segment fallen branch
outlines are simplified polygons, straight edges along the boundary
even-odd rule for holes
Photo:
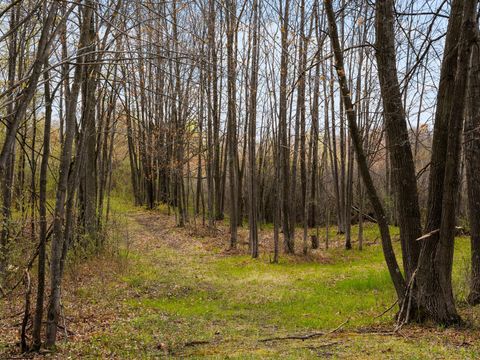
[[[409,319],[412,302],[413,294],[413,289],[418,268],[417,266],[417,268],[413,273],[409,281],[408,285],[406,289],[405,297],[400,308],[400,311],[397,318],[397,323],[394,332],[398,332],[403,326],[404,325],[408,323]],[[402,315],[405,308],[405,304],[408,299],[408,302],[404,318],[402,318]]]
[[[283,337],[277,337],[262,339],[258,341],[262,342],[265,342],[283,340],[301,340],[303,341],[315,338],[332,334],[336,332],[342,328],[343,326],[349,322],[350,318],[348,318],[348,319],[335,328],[327,332],[317,332],[304,335],[291,335]]]
[[[0,321],[2,321],[18,317],[20,315],[25,311],[23,309],[18,312],[13,314],[11,314],[2,318],[0,318]]]
[[[372,222],[377,223],[377,220],[373,217],[364,212],[360,212],[360,210],[360,209],[355,206],[352,205],[352,209],[358,213],[360,214],[361,213],[362,216],[366,218]]]
[[[427,239],[436,234],[440,232],[440,229],[435,229],[437,230],[434,230],[416,239],[416,241],[421,241]]]
[[[68,329],[64,326],[59,324],[58,323],[57,328],[65,332],[69,335],[72,336],[76,336],[77,334],[75,332]],[[42,321],[42,324],[46,325],[47,323],[46,321]]]
[[[355,334],[359,334],[363,335],[368,334],[368,335],[387,336],[400,336],[404,337],[406,336],[399,331],[391,330],[386,330],[384,331],[380,330],[360,329],[355,329],[351,331],[351,332]]]
[[[293,335],[282,337],[277,337],[262,339],[258,341],[262,342],[265,342],[281,340],[300,340],[304,341],[309,339],[326,335],[326,333],[322,332],[318,332],[314,333],[305,335]]]
[[[390,307],[385,310],[380,314],[374,317],[373,319],[376,319],[381,317],[391,310],[391,308],[392,310],[397,303],[398,303],[398,298]]]
[[[61,325],[57,325],[57,329],[58,327],[59,329],[64,331],[67,335],[68,336],[75,336],[76,334],[76,333],[66,328],[65,326]]]
[[[211,341],[199,340],[192,340],[194,341],[190,341],[184,344],[185,347],[200,345],[209,344],[210,342]]]

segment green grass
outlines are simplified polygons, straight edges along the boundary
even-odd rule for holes
[[[283,256],[279,264],[271,264],[266,254],[256,261],[244,255],[221,255],[206,251],[192,239],[186,248],[179,249],[173,248],[163,241],[162,236],[176,236],[176,232],[154,237],[155,249],[147,252],[130,251],[128,255],[128,268],[103,290],[120,303],[122,309],[116,321],[105,330],[82,342],[67,342],[60,351],[93,358],[112,357],[128,359],[169,357],[214,358],[309,358],[322,357],[345,358],[404,358],[413,359],[436,358],[474,358],[480,355],[478,346],[460,347],[451,345],[448,334],[444,336],[435,332],[409,339],[399,336],[363,335],[354,333],[357,329],[377,327],[393,329],[393,311],[381,317],[375,318],[393,303],[395,296],[379,245],[367,246],[363,251],[338,249],[327,250],[328,263],[301,261]],[[466,292],[464,279],[469,251],[467,238],[457,239],[454,271],[455,287],[461,305]],[[340,333],[305,341],[290,341],[260,342],[264,338],[334,329],[349,318]],[[379,236],[374,226],[365,228],[365,241],[372,241]],[[80,291],[82,298],[95,298],[96,292],[85,289]],[[128,225],[133,233],[143,226],[133,222]],[[208,342],[189,346],[189,342]]]

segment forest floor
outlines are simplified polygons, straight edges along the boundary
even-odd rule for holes
[[[160,212],[129,210],[118,223],[111,252],[73,264],[68,268],[62,306],[63,319],[58,351],[53,354],[45,354],[47,358],[71,359],[108,358],[120,359],[179,358],[273,358],[301,359],[320,358],[372,359],[474,359],[480,357],[480,332],[477,328],[480,309],[466,307],[461,299],[468,252],[468,238],[457,239],[455,282],[461,313],[472,325],[465,329],[444,329],[436,327],[406,326],[394,333],[393,310],[381,314],[392,305],[394,295],[376,236],[375,226],[368,227],[365,232],[367,245],[364,250],[345,251],[333,240],[331,250],[318,250],[309,257],[281,255],[280,264],[271,264],[266,244],[271,238],[271,230],[261,231],[262,256],[255,261],[247,255],[247,229],[240,229],[240,250],[227,252],[228,234],[225,226],[214,233],[201,226],[176,227],[173,217]],[[9,316],[21,312],[23,302],[19,301],[0,302],[0,358],[12,357],[17,350],[19,317]],[[306,339],[293,339],[304,335]]]

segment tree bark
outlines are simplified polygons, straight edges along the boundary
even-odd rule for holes
[[[49,348],[55,347],[60,302],[61,268],[62,249],[66,240],[64,235],[63,226],[65,211],[65,203],[74,136],[75,135],[76,121],[75,117],[78,97],[82,79],[83,67],[82,63],[84,59],[83,55],[89,30],[90,22],[94,10],[85,2],[82,8],[84,13],[83,21],[77,53],[77,61],[80,63],[76,65],[73,83],[67,101],[65,125],[66,125],[64,142],[61,155],[53,223],[53,235],[51,251],[51,287],[47,318],[46,333],[46,346]]]
[[[237,248],[237,229],[239,204],[238,193],[238,181],[237,134],[236,107],[236,61],[235,57],[236,37],[236,0],[229,0],[227,8],[227,74],[228,72],[227,87],[228,96],[227,103],[227,127],[228,149],[228,164],[229,182],[230,204],[230,248]]]
[[[380,230],[382,242],[382,247],[389,272],[397,294],[400,303],[404,301],[405,287],[405,282],[398,265],[392,245],[390,234],[385,212],[370,174],[366,157],[363,149],[360,135],[356,121],[356,116],[351,97],[345,72],[342,50],[340,45],[334,11],[332,4],[332,0],[325,0],[324,5],[328,20],[329,31],[335,58],[335,67],[337,74],[341,92],[345,106],[348,124],[353,144],[357,158],[358,167],[363,179],[368,196],[374,209]]]
[[[445,47],[445,53],[442,65],[440,85],[437,101],[437,113],[436,113],[430,175],[428,208],[426,232],[434,234],[422,242],[416,279],[418,290],[416,296],[418,311],[418,320],[424,321],[430,319],[440,324],[451,325],[463,322],[456,311],[451,282],[455,223],[455,201],[458,189],[458,167],[460,152],[460,135],[464,113],[466,84],[468,66],[459,66],[467,63],[470,58],[471,44],[474,32],[475,0],[459,1],[453,1]]]
[[[417,266],[420,244],[415,240],[421,236],[421,222],[415,168],[407,126],[407,122],[402,100],[397,73],[395,48],[394,17],[394,0],[376,1],[376,54],[379,78],[383,103],[383,111],[388,142],[397,207],[405,276],[408,283]]]
[[[39,206],[39,243],[38,266],[37,293],[36,298],[35,315],[33,323],[32,338],[33,342],[32,349],[37,352],[41,346],[41,328],[43,317],[43,313],[45,286],[45,278],[47,229],[47,221],[46,217],[47,213],[47,185],[48,163],[50,152],[50,140],[52,109],[52,100],[49,79],[49,72],[45,71],[44,75],[45,83],[44,87],[45,105],[45,120],[43,140],[43,150],[40,168]],[[48,68],[48,63],[47,61],[44,68]]]
[[[287,121],[287,89],[288,59],[289,55],[288,50],[288,37],[290,1],[286,0],[283,4],[283,16],[281,28],[281,53],[280,76],[279,111],[279,127],[278,131],[279,139],[279,164],[281,172],[282,212],[282,228],[284,235],[284,249],[286,253],[294,253],[294,235],[293,231],[294,227],[294,219],[291,218],[291,205],[290,172],[290,160]]]
[[[467,111],[464,131],[466,176],[468,196],[468,205],[470,224],[471,248],[471,273],[470,292],[468,296],[468,302],[472,305],[476,305],[480,303],[480,105],[479,101],[480,97],[480,53],[479,49],[480,41],[480,36],[477,29],[476,43],[473,47],[471,59],[471,67],[469,77],[469,84],[467,100]]]
[[[259,40],[258,36],[259,20],[259,7],[258,0],[253,0],[253,39],[252,60],[250,81],[249,114],[248,142],[249,186],[249,233],[251,248],[251,256],[256,259],[259,255],[258,232],[258,227],[257,223],[258,217],[257,179],[256,160],[256,135],[257,101],[258,70]]]

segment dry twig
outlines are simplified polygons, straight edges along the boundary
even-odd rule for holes
[[[332,334],[336,332],[342,328],[343,326],[349,322],[350,318],[348,318],[348,319],[335,328],[327,332],[316,332],[304,335],[291,335],[283,337],[277,337],[262,339],[258,341],[263,342],[282,340],[301,340],[303,341],[315,338]]]

